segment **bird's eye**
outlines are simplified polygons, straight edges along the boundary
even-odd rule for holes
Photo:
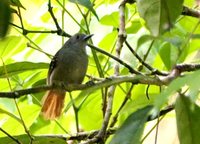
[[[78,35],[77,34],[76,39],[79,39],[81,37]]]

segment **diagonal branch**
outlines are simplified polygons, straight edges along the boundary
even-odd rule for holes
[[[111,54],[105,51],[104,50],[97,47],[93,45],[89,44],[88,45],[89,47],[107,56],[113,59],[118,62],[122,65],[126,67],[126,69],[127,67],[130,72],[130,73],[139,74],[143,74],[141,73],[138,71],[137,71],[128,64],[122,60]]]
[[[70,37],[69,33],[68,35],[64,30],[63,31],[59,25],[55,16],[52,9],[54,8],[51,6],[51,0],[49,0],[48,5],[48,10],[55,24],[57,29],[57,33],[58,35]]]
[[[148,69],[154,74],[161,75],[165,76],[169,74],[165,72],[162,72],[154,68],[148,64],[144,61],[143,61],[142,57],[141,59],[140,57],[130,45],[127,40],[126,42],[125,40],[125,43],[126,45],[133,54],[138,60],[138,61]]]
[[[183,15],[189,16],[193,17],[200,18],[200,11],[195,10],[185,6],[183,6],[182,16]]]

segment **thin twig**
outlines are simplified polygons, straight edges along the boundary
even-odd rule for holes
[[[56,0],[56,1],[62,8],[73,20],[84,32],[87,32],[85,29],[74,17],[62,4],[59,0]],[[57,21],[54,15],[54,19],[53,17],[54,21],[56,20]],[[57,22],[57,26],[59,26],[58,24]],[[53,12],[52,13],[53,15]],[[58,28],[59,27],[57,27],[57,28]]]
[[[125,40],[125,43],[126,45],[133,54],[138,60],[138,61],[153,73],[159,75],[164,75],[164,76],[168,75],[168,73],[162,72],[154,68],[148,64],[144,61],[143,61],[142,57],[141,59],[140,57],[130,45],[127,40],[126,42]]]
[[[65,12],[63,8],[62,10],[62,30],[66,29],[65,28]],[[65,37],[62,37],[62,45],[64,45],[64,43]],[[63,1],[62,5],[65,6],[66,1],[64,0]]]
[[[25,131],[27,134],[30,140],[30,144],[32,144],[34,139],[34,138],[30,133],[25,123],[20,110],[18,105],[17,102],[16,97],[14,100],[18,113],[20,118]]]
[[[143,57],[143,61],[145,62],[152,48],[155,41],[153,40],[152,40],[146,52]],[[140,65],[138,68],[139,71],[142,71],[144,65]]]
[[[54,119],[55,123],[60,127],[58,128],[62,128],[60,129],[67,134],[69,134],[69,132],[65,130],[65,128],[58,122],[59,121],[55,119],[55,121]]]
[[[159,118],[159,117],[164,115],[172,111],[173,109],[174,111],[174,105],[170,105],[168,106],[164,109],[160,111],[157,115],[152,115],[148,116],[147,121],[151,121],[156,119]]]
[[[69,94],[71,101],[74,112],[76,125],[76,129],[77,133],[81,130],[79,130],[79,125],[78,114],[78,110],[79,110],[76,106],[73,98],[71,92],[69,92]]]
[[[57,30],[43,30],[45,31],[39,30],[29,30],[21,27],[15,24],[10,22],[9,24],[24,31],[25,31],[26,35],[29,33],[52,33],[52,34],[56,33],[56,34],[60,32]],[[70,37],[70,35],[67,35],[67,37]]]
[[[15,138],[11,135],[1,128],[0,127],[0,131],[1,131],[11,139],[17,143],[18,144],[22,144],[19,140]]]
[[[21,122],[23,126],[25,131],[30,139],[30,144],[32,144],[32,142],[34,139],[28,130],[22,117],[21,112],[19,108],[15,97],[14,100],[14,101],[19,115],[21,120]],[[9,85],[10,90],[13,91],[12,86],[11,88],[10,78],[9,80],[7,69],[5,64],[2,58],[1,59],[3,64],[4,70],[6,77],[7,80]]]
[[[22,32],[25,36],[25,32],[22,18],[20,8],[18,5],[17,10],[18,8],[18,13],[17,14],[20,20],[20,21],[22,28],[23,32]]]
[[[178,60],[179,59],[183,59],[185,56],[185,52],[190,41],[195,31],[199,28],[200,22],[200,20],[198,20],[197,24],[195,24],[191,32],[189,33],[188,34],[186,38],[183,43],[179,52],[179,57],[177,57],[177,62]]]
[[[40,52],[44,54],[50,58],[53,58],[53,55],[49,54],[50,53],[44,52],[44,51],[33,46],[29,43],[27,43],[27,47],[31,48]]]
[[[160,121],[159,117],[157,118],[156,129],[155,140],[155,144],[157,144],[158,136],[159,125]]]
[[[151,71],[155,71],[153,70],[155,69],[148,64],[141,59],[143,58],[140,58],[140,57],[131,46],[126,39],[125,43],[128,48],[132,53],[138,60],[141,64],[142,64],[148,69]]]
[[[61,36],[65,36],[70,37],[70,35],[65,32],[65,31],[61,29],[54,14],[52,9],[54,8],[51,6],[51,0],[49,0],[48,5],[48,10],[56,26],[57,30],[57,34]]]
[[[89,47],[107,56],[113,59],[118,62],[122,65],[126,67],[126,69],[127,67],[130,72],[130,73],[139,74],[143,74],[133,69],[132,66],[131,66],[122,60],[111,54],[105,51],[104,50],[97,47],[93,45],[89,44],[88,45]]]
[[[114,127],[115,123],[116,124],[118,116],[120,112],[125,105],[127,101],[128,101],[131,96],[131,92],[133,88],[134,85],[132,83],[131,86],[128,91],[121,105],[116,113],[113,117],[113,118],[109,127],[110,128]]]
[[[157,124],[157,122],[148,132],[145,136],[144,134],[144,136],[141,140],[140,142],[143,143],[146,138],[150,135],[152,131],[156,128]],[[165,115],[161,117],[160,120],[160,122],[163,118],[164,120]]]

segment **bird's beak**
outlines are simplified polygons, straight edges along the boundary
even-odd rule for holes
[[[88,40],[94,35],[92,34],[88,35],[86,35],[83,39],[87,41]]]

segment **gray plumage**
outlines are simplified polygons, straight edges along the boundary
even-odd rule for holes
[[[49,71],[48,70],[47,84],[50,85],[54,84],[58,85],[63,84],[80,84],[83,80],[87,70],[88,64],[88,59],[85,48],[87,44],[87,40],[93,35],[78,34],[76,34],[70,38],[56,54],[52,60],[50,64]],[[46,119],[54,119],[60,116],[64,103],[65,91],[63,90],[53,89],[48,91],[44,97],[44,102],[41,110],[43,115]]]
[[[84,76],[85,76],[88,64],[88,59],[85,48],[87,43],[86,43],[89,37],[83,34],[76,34],[67,41],[63,46],[56,54],[51,62],[48,74],[47,84],[58,83],[56,82],[75,83],[81,83],[83,80]]]

